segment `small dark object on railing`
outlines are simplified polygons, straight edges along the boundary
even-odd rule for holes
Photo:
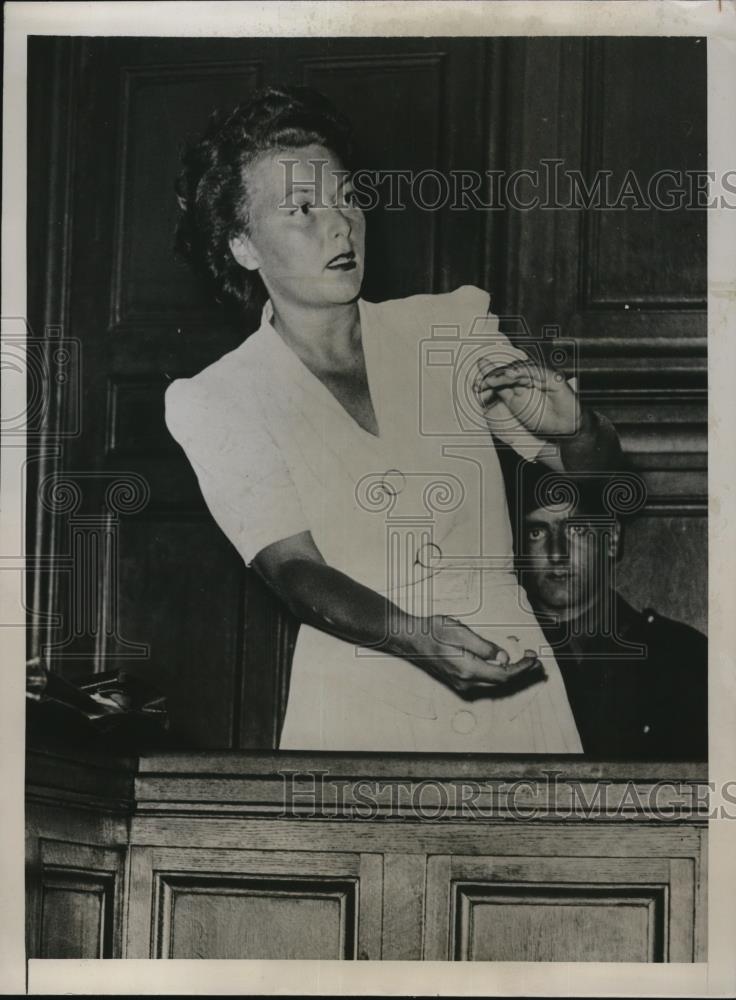
[[[27,704],[28,741],[32,743],[61,743],[78,746],[108,746],[117,749],[139,749],[165,746],[169,723],[165,697],[149,682],[121,669],[84,675],[71,680],[50,672],[36,659],[27,664],[26,700]]]

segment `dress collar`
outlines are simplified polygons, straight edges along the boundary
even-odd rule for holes
[[[376,372],[378,360],[374,354],[366,313],[364,300],[358,299],[364,355],[369,388],[377,420],[382,434],[376,437],[359,425],[315,374],[311,371],[276,331],[273,325],[273,308],[270,299],[264,305],[261,316],[261,325],[258,332],[261,336],[261,344],[271,365],[283,379],[284,372],[289,372],[288,380],[293,388],[297,387],[346,420],[363,439],[379,447],[383,441],[384,428],[381,419],[380,385]]]
[[[268,299],[263,307],[261,315],[261,327],[272,326],[273,314],[273,307],[270,299]]]

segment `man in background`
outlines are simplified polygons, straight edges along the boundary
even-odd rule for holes
[[[517,476],[515,536],[521,582],[559,664],[586,755],[603,759],[707,760],[707,638],[688,625],[667,618],[650,609],[636,610],[615,589],[616,564],[622,552],[623,528],[621,518],[612,514],[607,503],[616,477],[554,475],[536,463],[524,463]]]

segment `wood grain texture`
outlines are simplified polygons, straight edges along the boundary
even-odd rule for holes
[[[252,877],[248,879],[218,878],[198,879],[191,877],[162,879],[161,936],[156,945],[155,956],[159,958],[248,959],[344,959],[353,957],[355,886],[330,882],[300,882],[293,878],[283,879]]]
[[[513,888],[466,891],[459,885],[454,959],[474,961],[538,961],[567,962],[592,961],[615,962],[641,962],[662,961],[662,952],[657,943],[661,936],[664,919],[663,894],[652,890],[643,890],[620,893],[615,890],[561,889],[557,887]]]
[[[452,897],[451,857],[447,854],[439,854],[427,857],[426,880],[426,900],[422,958],[429,961],[448,960],[450,952]]]
[[[506,857],[499,852],[490,857],[449,857],[447,864],[429,866],[427,893],[434,903],[435,928],[427,926],[427,946],[435,958],[466,960],[585,961],[677,961],[685,941],[692,947],[692,928],[686,924],[691,917],[694,882],[691,859],[676,862],[654,857],[630,858],[565,856],[550,857]],[[672,864],[685,866],[673,877]]]
[[[361,853],[358,880],[357,948],[356,957],[360,960],[375,960],[384,958],[384,943],[389,937],[384,927],[386,874],[385,857],[379,853]],[[406,905],[408,897],[404,895],[399,901],[400,906]]]
[[[46,875],[44,879],[42,903],[40,958],[57,959],[98,959],[112,957],[109,941],[107,895],[110,890],[104,881],[85,874],[70,875],[59,873],[56,878]]]
[[[141,915],[141,926],[151,928],[151,957],[260,958],[278,957],[325,958],[380,957],[380,936],[382,881],[381,856],[350,853],[248,849],[247,841],[238,849],[221,849],[168,847],[149,850],[132,858],[135,897],[131,896],[129,922]],[[143,946],[144,933],[140,933],[137,947]]]
[[[425,881],[426,856],[422,854],[397,854],[389,851],[383,855],[384,874],[383,913],[384,959],[413,961],[421,959],[424,930]]]
[[[690,961],[705,954],[705,817],[694,806],[702,795],[703,766],[634,765],[641,782],[610,781],[616,801],[649,794],[654,778],[689,776],[690,806],[674,818],[615,820],[580,809],[575,819],[558,822],[525,811],[487,818],[430,818],[400,813],[358,818],[264,814],[264,798],[283,788],[276,754],[150,755],[141,760],[109,760],[104,767],[77,753],[65,776],[63,754],[32,755],[28,841],[30,939],[38,954],[81,956],[252,958],[306,957],[405,960],[602,960]],[[460,771],[465,777],[540,776],[541,762],[446,761],[430,757],[392,761],[383,769],[397,780],[408,771],[413,782],[439,781],[448,798]],[[372,761],[350,757],[332,762],[348,803],[353,782],[364,786]],[[558,760],[557,788],[562,781],[585,779],[589,792],[597,764]],[[207,784],[206,810],[192,811],[192,793],[202,796]],[[128,800],[120,801],[120,786],[138,773]],[[108,802],[104,798],[104,783],[110,777]],[[49,785],[59,782],[52,800]]]
[[[450,822],[387,823],[383,821],[345,821],[305,820],[275,821],[262,818],[166,817],[142,817],[131,822],[131,843],[161,845],[174,843],[182,847],[237,848],[258,846],[266,838],[274,850],[322,850],[382,852],[388,848],[397,853],[439,853],[451,849],[462,854],[521,854],[540,853],[547,856],[568,855],[624,857],[645,855],[692,856],[700,844],[696,824],[626,823],[581,822],[560,824],[541,822],[458,823]]]
[[[453,936],[449,946],[449,957],[468,960],[498,960],[565,961],[593,960],[610,961],[663,961],[666,956],[666,899],[670,873],[668,860],[655,858],[513,857],[495,856],[491,858],[451,858]]]
[[[708,860],[708,830],[700,830],[700,849],[693,855],[696,868],[696,881],[694,919],[694,962],[707,962],[708,950],[708,888],[707,884]]]
[[[697,889],[696,876],[696,858],[691,858],[670,859],[669,935],[669,960],[675,962],[691,962],[695,960],[695,944],[694,929],[695,897]]]
[[[144,959],[153,957],[152,947],[155,922],[154,878],[152,860],[153,852],[150,847],[133,846],[128,850],[127,887],[124,930],[125,958]]]
[[[120,958],[122,941],[121,919],[124,894],[123,878],[125,849],[82,844],[47,838],[37,840],[37,867],[32,876],[36,882],[35,896],[40,899],[39,928],[34,937],[34,954],[46,958]]]

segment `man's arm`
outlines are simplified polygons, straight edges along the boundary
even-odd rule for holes
[[[556,472],[570,472],[585,471],[614,473],[628,468],[628,461],[623,452],[618,435],[613,425],[605,416],[594,410],[582,407],[578,431],[573,435],[547,441],[536,459],[543,462]]]
[[[566,471],[604,471],[615,472],[624,469],[626,462],[617,433],[613,425],[605,416],[594,410],[582,406],[580,424],[576,435],[560,439],[560,455]]]

